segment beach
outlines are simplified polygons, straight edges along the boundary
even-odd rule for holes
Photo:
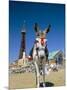
[[[36,84],[35,73],[29,72],[30,73],[26,72],[28,73],[20,73],[10,74],[9,77],[9,89],[11,90],[15,89],[13,90],[17,89],[28,88],[36,88]],[[64,86],[65,84],[65,70],[64,69],[60,69],[57,73],[57,71],[51,71],[50,74],[46,75],[45,76],[45,82],[47,86],[45,87],[49,87],[54,86],[52,87],[59,86]]]

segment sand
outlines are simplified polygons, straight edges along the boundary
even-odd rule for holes
[[[32,72],[28,73],[22,73],[10,74],[9,77],[9,86],[10,90],[20,89],[25,88],[36,88],[36,82],[35,77],[35,73],[30,73]],[[54,86],[52,87],[57,86],[64,86],[65,84],[65,74],[64,69],[62,69],[57,72],[52,72],[51,70],[50,74],[45,76],[46,87],[47,86]]]

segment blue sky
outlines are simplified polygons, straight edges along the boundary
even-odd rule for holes
[[[21,32],[24,21],[25,19],[26,23],[26,54],[28,55],[34,43],[35,37],[35,32],[33,26],[36,21],[39,25],[41,27],[39,28],[43,30],[49,25],[47,24],[51,24],[51,30],[48,34],[47,36],[48,42],[47,41],[49,52],[60,49],[61,50],[64,52],[65,40],[64,41],[65,37],[65,5],[63,4],[55,4],[39,3],[35,3],[15,1],[10,1],[9,4],[9,58],[10,62],[14,61],[14,60],[18,59],[20,46],[21,38]]]

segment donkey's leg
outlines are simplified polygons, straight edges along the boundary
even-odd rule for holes
[[[36,72],[36,83],[38,89],[40,85],[40,82],[39,77],[40,77],[38,65],[36,61],[33,63],[35,64]]]
[[[39,71],[40,75],[39,79],[40,81],[40,85],[41,87],[45,87],[45,69],[43,63],[44,62],[40,62],[39,67]],[[42,60],[41,59],[41,61],[42,61]]]
[[[45,63],[42,64],[43,70],[43,85],[45,88]]]
[[[46,67],[43,67],[43,85],[45,88],[45,71],[44,68]]]
[[[42,64],[42,60],[40,60],[39,67],[40,79],[40,83],[43,83],[43,71]]]

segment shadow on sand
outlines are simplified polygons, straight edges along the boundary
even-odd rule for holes
[[[48,87],[53,87],[55,85],[51,82],[45,82],[45,86]]]
[[[54,84],[50,82],[45,82],[45,87],[50,87],[54,86]],[[40,83],[40,87],[43,87],[43,83]]]

